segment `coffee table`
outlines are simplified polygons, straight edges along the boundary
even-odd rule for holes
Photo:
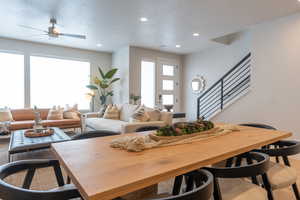
[[[53,143],[62,142],[67,141],[72,139],[67,135],[61,129],[56,127],[52,127],[54,130],[54,134],[50,136],[31,138],[29,138],[24,135],[25,130],[20,130],[12,132],[9,146],[8,155],[8,163],[9,161],[10,163],[12,154],[20,153],[25,152],[43,149],[49,148],[52,142]]]

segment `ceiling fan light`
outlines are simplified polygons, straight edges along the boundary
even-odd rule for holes
[[[59,34],[59,30],[57,28],[53,28],[53,33],[55,34]]]

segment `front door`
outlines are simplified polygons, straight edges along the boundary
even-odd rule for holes
[[[179,111],[180,107],[179,102],[179,73],[180,69],[179,68],[179,64],[173,61],[169,60],[159,59],[157,65],[157,76],[156,92],[157,90],[156,96],[156,100],[157,104],[162,106],[163,109],[165,105],[173,105],[173,107],[172,111]]]

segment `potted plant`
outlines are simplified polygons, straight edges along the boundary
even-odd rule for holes
[[[137,95],[131,94],[130,95],[130,99],[133,100],[135,106],[136,104],[137,106],[137,101],[139,101],[141,97]]]
[[[113,96],[113,92],[110,87],[113,83],[121,79],[119,78],[114,78],[115,73],[119,70],[116,68],[114,68],[105,73],[104,73],[100,67],[98,67],[98,70],[100,74],[100,76],[95,76],[92,81],[93,84],[90,84],[85,87],[98,92],[100,100],[101,105],[106,105],[108,95],[109,96]]]

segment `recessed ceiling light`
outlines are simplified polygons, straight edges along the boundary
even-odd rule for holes
[[[145,17],[141,17],[140,20],[142,22],[147,22],[149,20]]]
[[[177,48],[180,48],[182,46],[178,44],[174,46]]]
[[[193,36],[197,37],[201,34],[198,33],[193,33]]]
[[[99,43],[95,46],[99,47],[102,47],[102,44]]]

